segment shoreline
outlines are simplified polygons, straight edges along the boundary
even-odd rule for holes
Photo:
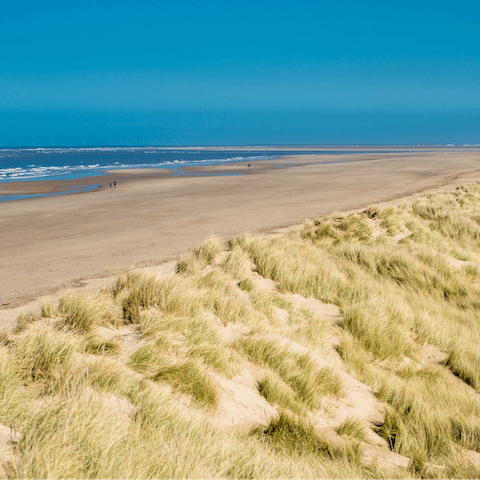
[[[368,160],[369,155],[374,159],[389,157],[410,156],[414,154],[421,156],[432,154],[474,153],[480,151],[479,147],[444,147],[438,148],[428,147],[382,146],[344,147],[341,151],[353,153],[332,153],[324,154],[319,152],[337,152],[339,145],[329,147],[270,147],[269,151],[304,151],[305,155],[284,155],[277,158],[265,160],[249,160],[221,162],[209,165],[204,164],[172,168],[141,168],[109,169],[103,170],[97,175],[69,178],[18,180],[0,182],[0,202],[10,201],[29,200],[40,197],[92,193],[110,188],[110,183],[115,182],[125,184],[133,181],[180,177],[185,175],[198,176],[234,175],[247,174],[261,170],[318,164],[343,163]],[[201,147],[206,151],[262,151],[263,147]],[[245,168],[250,162],[251,168]]]
[[[125,183],[141,179],[161,178],[173,176],[173,171],[170,169],[157,169],[158,172],[152,171],[155,169],[138,169],[138,173],[132,169],[125,169],[125,171],[121,170],[105,170],[103,175],[99,175],[72,179],[41,180],[13,181],[0,183],[0,196],[17,195],[50,195],[54,194],[59,195],[67,195],[85,193],[91,192],[74,191],[83,187],[97,186],[98,190],[104,190],[109,188],[109,183],[115,181]],[[23,200],[28,200],[31,198],[26,198]]]
[[[69,286],[79,285],[83,280],[112,276],[127,268],[161,264],[192,248],[211,233],[227,238],[246,232],[270,232],[336,211],[348,211],[363,207],[370,203],[397,202],[427,190],[450,187],[480,179],[480,155],[473,152],[446,155],[424,154],[419,163],[412,162],[409,155],[377,155],[374,159],[366,156],[348,163],[318,163],[315,158],[309,156],[310,164],[306,164],[303,157],[282,157],[281,161],[294,164],[295,168],[276,168],[258,163],[257,168],[239,176],[213,176],[197,175],[132,178],[118,187],[88,194],[31,199],[27,202],[7,202],[1,205],[0,222],[3,227],[1,246],[0,310],[27,304],[33,299]],[[218,174],[221,165],[202,168]],[[241,165],[229,165],[235,169],[248,169],[241,161]]]

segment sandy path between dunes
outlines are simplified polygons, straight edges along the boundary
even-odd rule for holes
[[[306,218],[327,214],[336,210],[347,210],[448,184],[458,184],[480,179],[480,152],[464,152],[356,155],[357,162],[317,165],[314,158],[293,157],[286,163],[300,166],[250,171],[249,175],[210,177],[181,177],[146,179],[121,185],[117,188],[83,194],[0,203],[0,307],[10,308],[81,279],[108,275],[135,265],[162,262],[197,244],[211,233],[227,237],[247,231],[259,231],[301,222]],[[330,160],[347,158],[332,155]],[[325,161],[325,156],[318,155],[318,161]]]

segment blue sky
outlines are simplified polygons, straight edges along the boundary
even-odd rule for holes
[[[478,2],[408,1],[228,1],[89,1],[76,2],[0,1],[0,141],[6,146],[50,145],[105,144],[239,144],[438,143],[480,142],[480,9]]]

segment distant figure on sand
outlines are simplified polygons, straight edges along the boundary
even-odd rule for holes
[[[110,189],[112,187],[112,183],[110,181]]]
[[[115,189],[117,184],[115,180],[114,182],[114,187]]]
[[[250,164],[248,164],[248,167],[250,167]]]

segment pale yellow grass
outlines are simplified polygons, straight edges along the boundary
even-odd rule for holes
[[[67,294],[56,304],[43,304],[41,314],[21,317],[16,329],[0,336],[0,423],[20,429],[23,436],[5,470],[11,478],[285,478],[378,478],[409,477],[468,478],[480,476],[480,364],[480,287],[477,264],[480,260],[480,184],[473,184],[387,209],[373,206],[352,215],[337,214],[304,223],[303,228],[275,237],[244,235],[230,240],[227,246],[215,236],[181,258],[175,275],[158,278],[130,272],[121,275],[112,290],[86,295]],[[275,407],[276,415],[264,425],[244,430],[217,422],[225,397],[225,381]],[[344,399],[355,381],[348,374],[371,388],[385,413],[375,425],[346,407]],[[339,306],[343,317],[335,323],[293,303],[291,293]],[[377,461],[366,455],[369,445],[402,459],[412,459],[407,468]],[[435,348],[443,361],[424,354]],[[337,423],[322,424],[320,420],[329,417]],[[237,332],[232,340],[225,332]]]

